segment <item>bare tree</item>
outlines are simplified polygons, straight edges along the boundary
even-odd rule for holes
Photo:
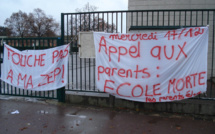
[[[14,13],[10,16],[11,17],[6,19],[4,24],[11,30],[12,34],[12,36],[16,36],[23,37],[28,35],[29,34],[29,30],[28,15],[25,13],[21,11],[20,11],[16,13]]]
[[[59,24],[56,22],[52,16],[47,16],[44,12],[44,11],[38,8],[36,9],[34,9],[34,11],[28,15],[25,13],[21,11],[12,14],[9,18],[5,20],[5,25],[11,30],[12,34],[12,36],[25,37],[51,37],[56,36],[56,32],[58,32],[59,28]]]
[[[115,24],[108,24],[104,19],[99,17],[98,14],[92,12],[95,11],[98,9],[96,6],[91,5],[88,3],[82,8],[78,8],[77,7],[76,12],[81,13],[72,17],[71,22],[71,34],[76,34],[76,35],[81,31],[99,31],[114,32],[116,31],[116,27]]]
[[[11,32],[10,29],[9,29],[6,27],[4,27],[0,26],[0,36],[11,36]]]
[[[56,36],[56,31],[58,30],[59,26],[59,24],[55,22],[55,21],[52,16],[47,16],[44,12],[44,11],[38,8],[36,9],[34,9],[33,13],[30,13],[29,16],[30,30],[33,36],[41,37],[45,36],[47,37],[52,36]]]
[[[87,5],[86,3],[83,8],[76,8],[76,12],[92,12],[97,10],[98,8],[98,7],[91,5],[90,6],[88,1]]]

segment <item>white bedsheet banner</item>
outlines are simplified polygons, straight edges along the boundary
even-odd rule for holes
[[[41,91],[54,90],[64,86],[67,84],[68,65],[69,45],[64,45],[48,49],[40,50],[30,50],[20,51],[10,46],[5,44],[4,47],[4,53],[3,62],[1,70],[1,80],[2,80],[11,85],[22,89],[27,89],[37,91]]]
[[[96,56],[96,84],[98,89],[116,96],[117,97],[125,99],[143,102],[162,102],[185,99],[186,98],[193,97],[206,91],[207,83],[207,66],[208,32],[208,27],[191,27],[189,28],[184,28],[175,30],[159,31],[154,31],[143,33],[128,34],[106,33],[101,33],[95,32],[94,37]]]

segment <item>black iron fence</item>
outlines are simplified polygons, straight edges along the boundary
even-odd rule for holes
[[[91,58],[79,58],[78,53],[78,36],[79,32],[84,31],[98,31],[122,33],[134,32],[134,30],[164,29],[171,29],[183,27],[198,26],[204,26],[209,25],[209,30],[208,63],[208,81],[207,85],[208,85],[206,94],[203,94],[197,97],[198,98],[215,99],[215,85],[214,80],[215,76],[214,57],[214,43],[215,35],[214,37],[215,27],[214,28],[215,21],[215,9],[200,9],[196,10],[145,10],[115,11],[93,12],[71,13],[61,13],[61,36],[62,40],[61,44],[71,43],[71,49],[69,61],[69,70],[68,79],[69,83],[65,89],[71,91],[100,92],[96,89],[95,76],[95,59]]]
[[[49,48],[54,47],[59,45],[61,40],[60,38],[3,38],[2,40],[1,38],[0,49],[0,57],[2,60],[3,56],[3,44],[4,42],[9,45],[19,50],[36,50]],[[57,99],[60,101],[64,101],[65,97],[64,90],[62,89],[55,90],[49,91],[33,91],[17,88],[10,85],[0,80],[0,95],[22,96],[26,97],[43,98],[53,99]],[[1,71],[1,67],[0,65],[0,69]]]

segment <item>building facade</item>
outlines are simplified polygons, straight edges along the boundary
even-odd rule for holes
[[[126,28],[128,32],[133,32],[136,30],[160,29],[159,28],[167,29],[184,27],[197,26],[209,26],[209,33],[208,56],[208,79],[215,77],[215,66],[214,62],[215,56],[214,51],[215,53],[215,42],[214,44],[215,37],[214,32],[215,34],[215,0],[128,0],[128,10],[134,11],[128,15],[127,20]]]

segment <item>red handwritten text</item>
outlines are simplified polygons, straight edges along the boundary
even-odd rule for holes
[[[98,66],[98,80],[100,80],[100,76],[101,74],[105,74],[109,76],[110,78],[110,76],[114,76],[114,75],[118,77],[122,77],[129,78],[135,77],[135,79],[138,79],[139,77],[144,78],[149,78],[151,76],[148,70],[148,68],[139,69],[139,65],[136,65],[136,69],[135,70],[120,68],[115,68],[100,66]]]
[[[54,61],[58,62],[59,60],[64,58],[68,55],[69,51],[68,49],[69,45],[63,50],[56,50],[52,52],[52,63],[56,62]]]
[[[44,60],[45,62],[44,56],[46,55],[45,53],[43,54],[38,55],[38,58],[37,55],[24,55],[17,53],[10,49],[11,48],[6,47],[8,51],[8,60],[12,60],[12,63],[16,65],[18,65],[24,67],[29,66],[27,67],[43,66],[45,65]],[[29,61],[33,61],[33,63],[31,62]],[[30,64],[31,63],[33,64]]]
[[[185,57],[186,58],[187,58],[187,54],[184,52],[184,48],[186,44],[186,42],[184,42],[183,46],[178,45],[178,47],[177,47],[173,45],[171,47],[172,51],[171,49],[171,54],[169,54],[170,52],[170,50],[167,50],[166,45],[162,46],[156,46],[151,49],[151,56],[158,59],[159,60],[161,60],[162,54],[164,54],[164,58],[168,59],[169,60],[173,59],[174,58],[176,60],[178,60],[181,55]],[[177,54],[175,51],[176,48],[180,50],[179,51]]]
[[[54,83],[55,82],[57,77],[61,77],[59,76],[61,72],[62,75],[60,76],[62,76],[61,79],[64,78],[64,65],[62,65],[62,68],[58,67],[54,69],[54,70],[49,73],[45,74],[43,74],[39,75],[43,77],[43,82],[39,83],[38,87],[39,86],[42,86],[47,84]],[[63,79],[62,82],[64,83]]]
[[[108,86],[108,85],[113,84],[115,84],[115,82],[111,80],[105,80],[104,88],[104,92],[110,92],[107,90],[111,90],[113,91],[118,95],[124,97],[133,97],[150,96],[158,96],[162,94],[159,92],[160,88],[160,83],[152,85],[152,87],[148,87],[150,86],[146,84],[147,85],[141,85],[139,84],[132,86],[131,83],[127,82],[121,83],[123,84],[118,85],[116,89],[113,88]],[[123,94],[123,90],[129,90],[127,89],[131,89],[130,94],[125,93],[128,95]],[[152,88],[152,90],[147,90],[150,88]],[[138,93],[137,91],[138,89]]]
[[[150,33],[149,34],[147,33],[141,34],[143,33],[133,34],[119,34],[121,35],[117,34],[112,34],[108,37],[111,38],[113,40],[121,40],[125,41],[126,40],[130,41],[145,40],[158,40],[156,35],[157,33],[158,32],[154,32]]]
[[[117,52],[118,62],[120,62],[120,58],[122,55],[126,55],[128,54],[131,56],[129,57],[135,58],[140,57],[140,42],[138,42],[138,46],[137,47],[133,45],[134,46],[131,46],[127,49],[126,47],[122,46],[117,47],[113,46],[107,46],[106,41],[104,37],[105,36],[102,36],[99,44],[99,54],[101,51],[101,49],[105,49],[105,53],[109,56],[109,63],[111,60],[111,56],[112,54],[116,54]]]
[[[176,79],[176,78],[169,80],[168,89],[168,93],[170,93],[172,91],[174,93],[177,91],[175,90],[180,91],[181,91],[185,89],[191,89],[198,85],[205,85],[205,82],[202,82],[203,78],[204,80],[206,76],[205,77],[206,72],[205,71],[203,72],[191,74],[183,78]]]
[[[204,33],[204,29],[201,29],[200,27],[197,27],[193,28],[189,28],[186,32],[186,28],[185,28],[179,33],[178,34],[176,30],[174,30],[168,31],[164,37],[167,37],[169,41],[170,40],[181,39],[181,37],[194,37],[200,35]]]

